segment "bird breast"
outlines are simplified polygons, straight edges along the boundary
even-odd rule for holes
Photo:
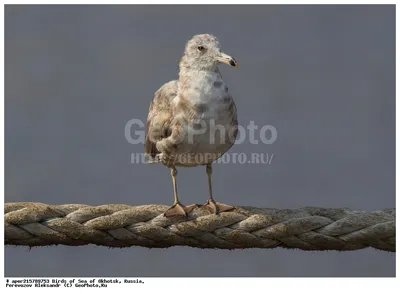
[[[225,97],[229,95],[228,90],[224,82],[218,74],[214,72],[197,73],[187,74],[185,80],[182,84],[178,93],[177,100],[178,104],[182,100],[193,108],[198,116],[201,116],[202,119],[212,118],[217,119],[219,113],[224,111],[225,105],[224,106]]]
[[[228,89],[220,76],[216,73],[209,73],[205,74],[196,74],[196,76],[186,76],[185,80],[180,79],[180,86],[178,91],[178,95],[174,98],[174,117],[185,122],[187,132],[195,135],[193,144],[186,145],[185,151],[198,152],[219,152],[223,153],[232,146],[233,142],[228,138],[230,130],[236,123],[236,112],[233,101],[228,93]],[[205,128],[204,133],[198,128]],[[219,131],[224,128],[223,132]],[[219,128],[217,132],[215,128]]]
[[[219,75],[215,72],[197,72],[192,74],[188,73],[180,84],[177,97],[175,97],[174,102],[177,111],[174,113],[177,114],[181,111],[187,112],[183,114],[192,118],[195,120],[201,119],[206,121],[211,119],[224,124],[224,119],[228,124],[228,115],[229,103],[231,99],[226,85]]]

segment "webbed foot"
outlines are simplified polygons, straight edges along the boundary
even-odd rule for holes
[[[199,206],[195,204],[192,205],[184,206],[179,202],[173,205],[164,212],[164,216],[167,217],[171,216],[180,215],[187,217],[187,214],[192,210],[197,207]]]
[[[213,201],[215,200],[209,199],[206,204],[202,205],[204,206],[209,210],[215,214],[217,214],[221,212],[229,211],[234,209],[234,206],[232,206],[218,202]]]

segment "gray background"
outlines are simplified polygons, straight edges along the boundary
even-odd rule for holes
[[[240,65],[237,70],[224,65],[220,69],[237,104],[240,123],[245,126],[252,120],[259,125],[271,124],[278,129],[278,139],[273,145],[242,143],[233,147],[229,152],[262,152],[276,155],[271,164],[219,164],[214,167],[214,193],[217,200],[236,205],[283,208],[296,208],[306,206],[341,207],[363,210],[374,210],[395,207],[395,6],[63,6],[5,6],[5,201],[35,201],[54,204],[79,203],[94,205],[117,203],[137,205],[154,203],[171,204],[173,199],[169,170],[160,165],[130,164],[130,153],[143,151],[143,146],[129,144],[124,137],[124,124],[133,117],[145,121],[152,95],[161,85],[177,76],[177,63],[186,42],[192,35],[206,32],[215,34],[221,41],[223,50],[236,58]],[[284,249],[220,251],[188,248],[152,249],[137,248],[111,249],[93,246],[75,247],[58,246],[42,248],[5,247],[5,272],[7,276],[395,276],[395,254],[368,249],[351,252],[306,252]],[[185,203],[203,203],[207,198],[206,174],[203,168],[180,169],[178,180],[181,199]]]

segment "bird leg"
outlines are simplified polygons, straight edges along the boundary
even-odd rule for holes
[[[209,199],[204,206],[208,209],[212,209],[211,210],[214,214],[218,214],[220,212],[229,211],[233,209],[234,209],[234,207],[229,205],[218,202],[215,202],[212,195],[212,183],[211,179],[212,171],[212,165],[210,162],[206,167],[206,171],[208,178],[209,198]]]
[[[177,187],[176,178],[177,172],[178,174],[177,170],[174,165],[171,169],[171,175],[173,184],[174,192],[174,204],[168,209],[163,213],[165,217],[177,215],[182,215],[186,217],[189,212],[196,207],[198,206],[196,205],[183,206],[180,202],[178,198]]]

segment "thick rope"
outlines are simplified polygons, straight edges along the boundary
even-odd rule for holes
[[[298,209],[274,209],[247,207],[237,207],[232,211],[214,215],[204,207],[196,208],[190,212],[188,217],[176,216],[167,218],[162,215],[169,206],[157,205],[129,206],[130,205],[113,204],[98,206],[91,206],[78,204],[50,205],[40,203],[20,202],[18,203],[5,203],[5,245],[42,246],[60,244],[74,246],[93,244],[112,247],[142,246],[152,248],[162,248],[174,246],[188,246],[202,248],[234,249],[239,248],[273,248],[280,247],[307,250],[354,250],[371,247],[387,251],[395,252],[395,209],[389,209],[372,212],[354,211],[347,209],[332,209],[309,207]]]

